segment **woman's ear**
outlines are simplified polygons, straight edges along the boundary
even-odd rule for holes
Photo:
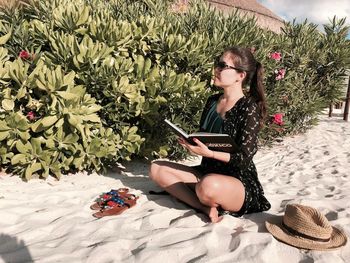
[[[240,75],[241,80],[243,81],[246,76],[247,73],[244,71],[245,72],[240,72],[239,77]]]

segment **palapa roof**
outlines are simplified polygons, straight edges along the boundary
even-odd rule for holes
[[[255,16],[257,20],[257,24],[262,27],[278,33],[281,32],[281,27],[283,27],[283,19],[275,14],[270,10],[254,0],[206,0],[209,4],[220,10],[224,13],[232,13],[236,8],[239,14],[245,15],[249,17]]]
[[[236,9],[239,14],[245,15],[248,17],[256,16],[257,24],[262,27],[278,33],[281,32],[281,27],[283,27],[283,20],[275,14],[270,10],[254,0],[206,0],[210,5],[222,11],[227,14],[232,12]],[[27,4],[30,0],[0,0],[0,7],[3,6],[12,7],[20,5]]]
[[[27,0],[0,0],[0,9],[1,7],[10,8],[17,7],[23,5],[29,5],[27,4],[31,1]]]

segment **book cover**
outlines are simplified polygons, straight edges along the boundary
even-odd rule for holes
[[[230,152],[230,153],[239,151],[239,148],[232,138],[227,134],[199,132],[188,134],[182,129],[168,120],[166,118],[165,122],[177,136],[179,136],[183,138],[190,143],[194,145],[196,145],[196,143],[194,143],[193,138],[196,138],[206,145],[209,148],[213,150],[218,151]]]

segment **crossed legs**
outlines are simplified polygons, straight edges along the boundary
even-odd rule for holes
[[[224,175],[211,173],[201,177],[198,171],[188,166],[176,163],[165,161],[156,161],[151,164],[149,175],[151,179],[170,194],[194,208],[200,210],[209,216],[212,222],[218,222],[219,220],[217,207],[221,206],[225,210],[235,212],[239,211],[243,204],[245,195],[245,190],[243,184],[237,179],[233,177]]]

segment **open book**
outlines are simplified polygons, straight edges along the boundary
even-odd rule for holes
[[[213,133],[199,132],[188,134],[180,128],[168,120],[166,118],[165,122],[172,130],[175,134],[183,138],[190,143],[194,145],[196,145],[192,138],[196,138],[206,145],[209,148],[216,151],[232,152],[236,152],[239,151],[239,148],[232,138],[227,134]]]

